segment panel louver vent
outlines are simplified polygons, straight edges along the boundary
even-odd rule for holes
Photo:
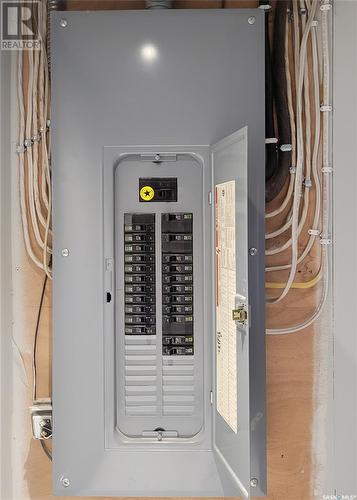
[[[171,356],[163,358],[163,415],[173,415],[177,416],[186,415],[192,415],[194,412],[194,357],[186,356]]]
[[[157,412],[157,357],[156,336],[126,336],[125,341],[125,413],[128,415],[155,415]]]

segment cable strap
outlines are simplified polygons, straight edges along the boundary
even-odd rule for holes
[[[320,233],[319,229],[309,229],[308,232],[309,235],[315,236],[319,236],[320,234]]]

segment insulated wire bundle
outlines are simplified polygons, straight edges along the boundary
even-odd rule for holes
[[[266,268],[266,272],[290,270],[287,281],[282,283],[267,282],[265,287],[273,289],[283,289],[282,293],[276,297],[268,299],[268,304],[275,304],[281,301],[292,288],[304,289],[314,287],[323,277],[323,287],[319,304],[311,317],[300,324],[292,327],[266,330],[268,334],[278,334],[293,333],[309,326],[320,316],[328,295],[328,251],[330,224],[329,218],[330,204],[329,132],[330,88],[330,80],[328,32],[328,15],[331,5],[323,0],[320,5],[321,17],[321,49],[318,53],[318,22],[315,18],[318,5],[317,0],[293,0],[292,7],[294,60],[292,66],[289,59],[289,18],[287,22],[285,57],[286,67],[287,91],[293,149],[291,175],[286,195],[280,206],[273,211],[266,214],[266,218],[274,218],[290,206],[290,212],[281,228],[266,234],[266,239],[270,240],[282,234],[290,228],[291,236],[284,244],[266,250],[266,256],[276,255],[291,248],[291,263]],[[294,282],[298,265],[308,256],[316,241],[321,243],[321,259],[319,273],[309,282]],[[299,238],[303,233],[307,219],[311,186],[314,187],[315,195],[314,215],[311,229],[308,231],[309,237],[305,247],[299,256]],[[313,109],[314,119],[314,134],[312,140],[309,66],[307,58],[309,40],[311,49]],[[291,65],[294,70],[295,80],[295,108],[294,110],[291,72]],[[322,139],[322,168],[320,173],[318,168],[321,139]],[[319,71],[319,60],[322,60],[321,83]],[[320,84],[322,84],[322,95],[320,95]],[[322,186],[320,179],[321,174],[323,179]]]
[[[19,158],[20,206],[25,248],[29,257],[34,264],[45,273],[37,316],[33,345],[32,361],[33,379],[33,391],[32,398],[33,404],[37,404],[37,364],[36,359],[41,316],[47,283],[52,277],[51,265],[52,261],[52,242],[51,219],[52,198],[51,187],[50,156],[49,125],[50,87],[46,44],[47,40],[47,1],[43,0],[39,2],[31,2],[38,7],[38,16],[31,16],[38,24],[32,27],[37,34],[40,42],[40,50],[18,51],[18,97],[19,119],[19,139],[17,150]],[[45,442],[41,439],[40,444],[48,458],[52,460],[52,455]]]
[[[46,46],[47,22],[47,12],[46,1],[37,2],[38,8],[38,26],[34,26],[41,44],[39,50],[19,51],[18,60],[18,94],[19,116],[19,141],[17,149],[19,156],[20,200],[21,215],[25,247],[28,255],[34,264],[45,272],[49,279],[53,278],[49,263],[52,252],[51,243],[52,236],[51,225],[51,207],[52,203],[49,149],[49,79]]]
[[[265,194],[266,202],[273,201],[281,191],[284,186],[289,175],[289,168],[291,164],[292,149],[291,124],[289,113],[287,85],[285,63],[285,43],[287,27],[286,19],[288,14],[287,10],[288,0],[280,0],[276,4],[274,11],[272,52],[271,50],[269,26],[270,18],[273,14],[270,6],[264,5],[266,34],[265,35],[265,66],[266,94],[265,98],[266,104],[266,169],[265,173],[266,185]]]

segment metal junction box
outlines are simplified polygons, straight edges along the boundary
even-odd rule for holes
[[[94,12],[53,12],[51,21],[54,255],[53,429],[53,490],[57,495],[134,496],[264,496],[266,485],[264,274],[264,15],[258,10],[221,9]]]

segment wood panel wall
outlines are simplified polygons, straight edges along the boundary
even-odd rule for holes
[[[268,336],[267,344],[268,443],[268,500],[312,500],[314,469],[312,447],[312,440],[314,367],[316,363],[314,346],[316,342],[315,336],[320,334],[320,329],[309,328],[296,335],[280,336]],[[31,431],[26,412],[31,398],[30,382],[23,408],[26,435],[28,439],[26,444],[24,470],[15,472],[24,485],[17,491],[24,491],[21,500],[51,500],[55,498],[51,494],[51,464],[43,452],[38,442],[31,440]],[[31,381],[31,351],[37,311],[40,298],[43,275],[32,266],[23,251],[22,260],[16,271],[21,275],[22,286],[21,292],[17,299],[22,309],[22,322],[25,371]],[[315,305],[319,291],[311,290],[294,290],[279,305],[267,307],[268,326],[291,325],[309,316]],[[49,282],[46,293],[40,331],[38,360],[39,378],[39,396],[46,396],[50,389],[51,313],[51,286]],[[234,8],[257,7],[257,0],[174,0],[174,8]],[[143,0],[105,0],[99,1],[74,0],[67,2],[67,9],[113,9],[144,8]],[[300,266],[298,274],[302,280],[306,280],[315,273],[319,265],[319,256],[316,252]],[[268,278],[281,281],[285,276],[280,273],[275,273]],[[287,254],[274,259],[277,262],[286,262]],[[278,221],[274,221],[268,225],[275,228]],[[277,206],[280,200],[276,200],[273,205]]]

